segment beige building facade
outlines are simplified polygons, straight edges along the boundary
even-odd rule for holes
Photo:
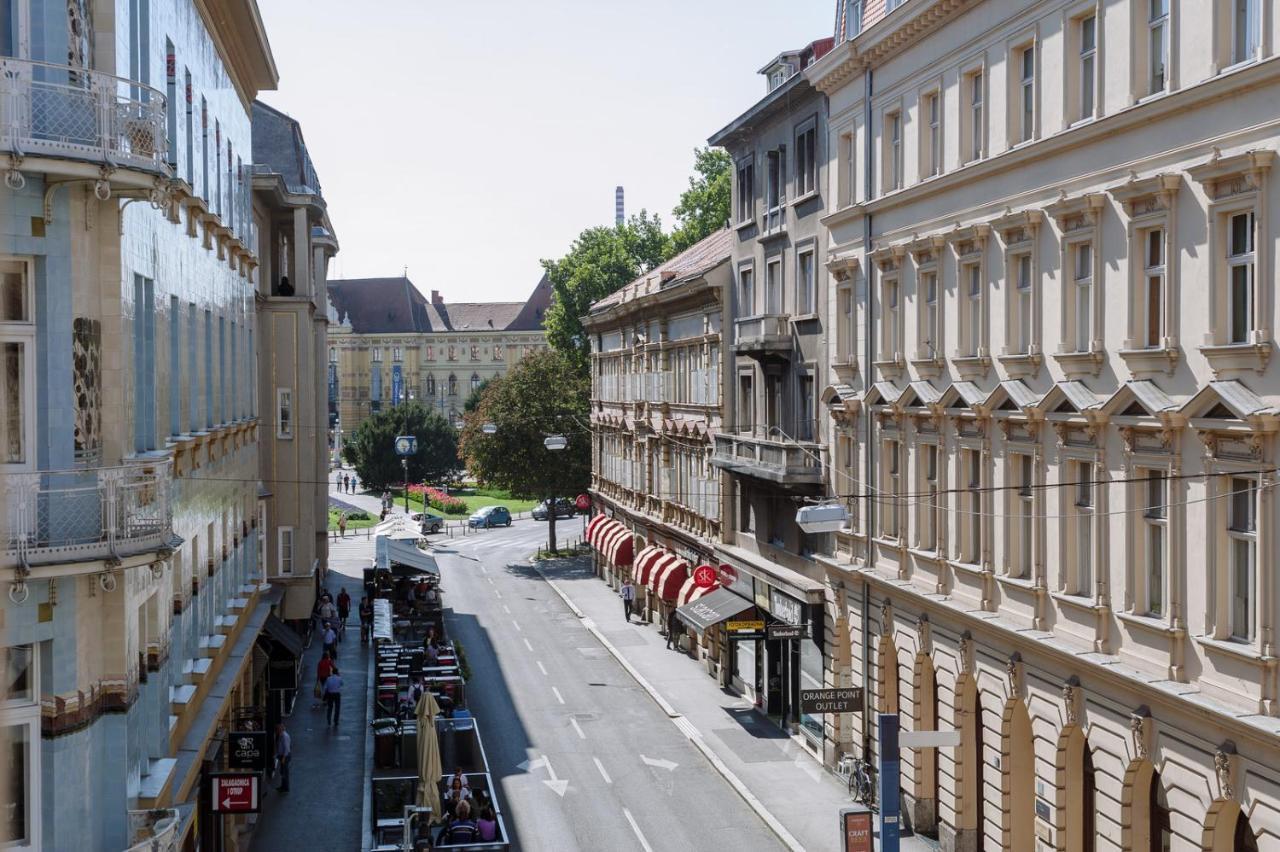
[[[460,427],[464,405],[469,394],[487,380],[503,375],[509,366],[531,352],[547,347],[542,320],[551,295],[550,281],[543,277],[525,302],[451,303],[433,289],[429,301],[407,277],[333,280],[328,285],[335,318],[328,329],[329,421],[336,442],[373,414],[410,400],[418,401]]]
[[[831,719],[842,750],[873,752],[876,712],[898,713],[904,730],[959,729],[959,749],[904,751],[903,809],[918,832],[937,836],[948,850],[1246,850],[1280,848],[1280,729],[1275,637],[1278,613],[1276,465],[1280,380],[1275,351],[1276,156],[1280,135],[1272,106],[1280,100],[1275,5],[1262,2],[1059,2],[916,0],[887,11],[875,4],[839,3],[835,49],[805,73],[829,101],[828,302],[837,327],[827,341],[835,380],[824,395],[832,418],[832,488],[849,506],[849,520],[824,563],[832,618],[842,626],[835,681],[868,686],[868,716]]]

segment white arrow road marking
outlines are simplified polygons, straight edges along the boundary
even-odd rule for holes
[[[604,780],[607,784],[613,784],[612,780],[599,759],[593,756],[593,760],[597,768]]]
[[[565,704],[565,700],[557,688],[553,686],[552,690],[560,704]]]
[[[523,639],[526,646],[527,650],[531,652],[534,650],[531,644],[527,638]]]
[[[541,757],[542,764],[546,769],[550,780],[544,780],[544,784],[557,793],[558,796],[563,797],[568,785],[568,781],[557,778],[549,758],[544,755]]]
[[[537,758],[532,760],[526,760],[517,765],[520,770],[526,772],[535,770],[545,764],[545,758]]]
[[[653,852],[652,848],[643,834],[631,813],[628,809],[624,808],[623,810],[626,818],[645,852]]]
[[[541,661],[536,661],[537,665],[543,676],[548,676],[548,673],[545,667]]]
[[[585,740],[586,738],[584,733],[575,717],[571,716],[570,721],[571,726],[573,727],[579,738]]]
[[[680,764],[666,759],[654,759],[641,754],[640,756],[643,762],[647,765],[664,769],[668,771],[672,771]]]

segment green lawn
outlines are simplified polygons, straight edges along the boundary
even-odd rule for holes
[[[362,520],[348,518],[347,527],[348,530],[353,530],[376,526],[379,523],[377,517],[372,517]],[[329,506],[328,513],[328,529],[335,532],[338,528],[338,522],[341,511]]]
[[[469,514],[483,507],[491,505],[504,505],[514,514],[531,510],[540,501],[511,498],[506,492],[490,489],[453,489],[449,493],[467,504]],[[411,494],[409,501],[411,512],[423,511],[422,501]],[[404,503],[403,489],[393,489],[396,505],[402,507]]]

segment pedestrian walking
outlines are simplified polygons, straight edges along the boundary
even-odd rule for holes
[[[291,753],[291,737],[287,730],[283,721],[276,723],[275,735],[275,754],[276,768],[280,775],[279,792],[285,793],[289,792]]]
[[[340,532],[340,536],[345,538],[345,535],[348,519],[345,511],[340,514],[338,522],[338,527]]]
[[[621,588],[621,596],[623,601],[625,618],[629,624],[630,622],[635,599],[635,588],[629,578],[625,579]]]
[[[337,729],[340,717],[341,701],[341,692],[343,685],[343,680],[336,666],[329,677],[325,682],[324,689],[324,699],[326,706],[326,723]]]
[[[337,609],[341,633],[345,634],[345,627],[349,615],[351,603],[351,599],[344,586],[340,591],[337,600]]]
[[[311,706],[312,710],[320,707],[323,699],[323,691],[324,683],[331,674],[333,669],[333,660],[327,652],[322,652],[322,656],[317,665],[316,677],[316,681],[313,693],[314,699]]]
[[[680,629],[680,624],[674,606],[668,614],[667,623],[667,629],[666,646],[669,650],[674,647],[678,650],[679,646],[678,636]]]
[[[337,635],[334,629],[332,621],[326,621],[323,636],[323,644],[324,652],[328,654],[336,664],[337,648]]]
[[[347,474],[343,474],[342,479],[342,484],[341,491],[345,491],[349,490],[350,480],[350,476]]]
[[[369,639],[371,635],[373,619],[373,607],[371,602],[367,596],[363,596],[359,608],[359,614],[361,625],[361,642],[366,643]]]

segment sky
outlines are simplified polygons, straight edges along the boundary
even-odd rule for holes
[[[692,174],[693,150],[765,94],[765,78],[756,71],[779,53],[830,35],[835,6],[830,0],[523,0],[258,0],[280,75],[279,89],[259,96],[300,121],[341,248],[328,273],[332,279],[407,275],[424,294],[438,289],[447,301],[523,301],[541,277],[540,259],[562,256],[583,228],[613,222],[615,185],[625,186],[627,215],[645,208],[673,227],[672,209]]]

